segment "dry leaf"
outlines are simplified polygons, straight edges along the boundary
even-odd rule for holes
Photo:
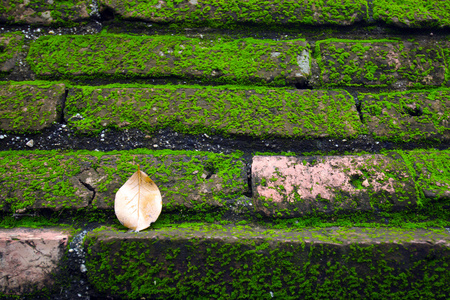
[[[160,214],[162,209],[162,200],[160,192],[156,184],[144,172],[140,171],[139,166],[138,169],[116,193],[115,202],[115,213],[120,222],[125,226],[135,231],[139,231],[147,228],[156,221]]]

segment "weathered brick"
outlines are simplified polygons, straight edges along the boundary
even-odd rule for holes
[[[241,158],[241,154],[229,155],[189,151],[154,151],[140,150],[135,152],[119,151],[113,154],[85,151],[62,153],[55,151],[22,151],[0,152],[0,179],[2,186],[0,193],[0,209],[10,211],[15,211],[30,208],[38,209],[47,208],[58,210],[63,208],[74,209],[89,207],[112,209],[116,192],[137,169],[136,163],[141,166],[141,170],[147,173],[158,186],[161,191],[164,211],[179,209],[222,207],[229,201],[239,197],[247,191],[247,182],[245,164]]]
[[[368,130],[375,138],[385,140],[392,140],[402,142],[413,140],[436,140],[441,141],[450,139],[450,102],[449,98],[450,94],[450,89],[437,89],[437,90],[414,92],[395,92],[376,94],[362,94],[362,115]]]
[[[8,73],[12,71],[16,64],[18,58],[18,54],[22,51],[23,41],[23,35],[19,31],[14,33],[8,33],[0,34],[0,74],[4,73]]]
[[[24,294],[38,291],[44,288],[52,288],[55,279],[52,275],[59,271],[59,263],[65,252],[69,236],[67,232],[56,229],[43,229],[16,228],[12,229],[0,229],[0,293],[7,294]]]
[[[134,87],[127,86],[119,87],[79,87],[71,89],[68,94],[64,114],[68,125],[82,133],[100,132],[106,128],[138,128],[150,134],[162,128],[169,127],[179,132],[194,134],[205,134],[242,135],[262,138],[267,137],[301,138],[341,137],[350,138],[358,136],[363,129],[353,97],[345,91],[307,90],[294,90],[261,88],[209,87],[149,86]]]
[[[139,20],[162,23],[181,23],[198,24],[216,27],[226,27],[238,23],[253,23],[267,25],[278,25],[282,24],[289,25],[305,24],[312,25],[332,24],[337,25],[350,25],[365,19],[367,12],[367,2],[362,0],[330,1],[311,0],[307,1],[284,1],[253,0],[241,1],[191,0],[183,0],[173,3],[169,1],[151,2],[143,0],[132,2],[121,0],[99,0],[101,11],[109,10],[124,19]]]
[[[88,279],[101,294],[132,299],[150,298],[155,299],[180,298],[235,298],[264,299],[279,298],[286,299],[363,298],[368,299],[373,297],[386,299],[416,297],[450,297],[450,273],[447,266],[450,262],[450,235],[444,230],[429,231],[421,229],[411,230],[380,228],[354,228],[292,229],[288,230],[259,228],[248,226],[234,226],[182,224],[185,226],[155,229],[138,233],[128,233],[104,229],[89,233],[85,240],[87,273]]]
[[[13,0],[0,0],[0,22],[12,24],[54,25],[74,25],[82,21],[86,21],[90,18],[90,14],[92,11],[91,2],[87,0],[65,1],[55,1],[35,0],[31,1]]]
[[[41,82],[24,83],[15,82],[17,83],[0,84],[0,129],[2,130],[22,133],[23,132],[36,132],[48,127],[55,122],[61,121],[62,115],[62,109],[65,96],[65,85],[61,83],[56,84]]]
[[[441,50],[436,42],[421,41],[416,42],[387,40],[344,40],[330,39],[316,42],[317,51],[319,54],[318,61],[321,71],[322,84],[329,86],[372,86],[400,88],[430,86],[441,86],[445,79],[445,64],[443,55]]]
[[[269,216],[297,216],[319,212],[329,213],[338,212],[371,211],[379,210],[392,211],[417,207],[417,199],[415,184],[409,170],[400,156],[394,153],[387,155],[362,155],[311,157],[260,156],[253,156],[252,173],[252,183],[254,207],[258,211]]]
[[[394,25],[405,28],[420,28],[449,27],[450,23],[450,2],[446,1],[436,1],[430,2],[426,0],[417,0],[413,2],[382,0],[373,0],[373,17],[375,21],[384,22],[390,25]]]
[[[304,83],[310,75],[310,56],[309,45],[303,40],[272,41],[248,38],[236,40],[223,39],[219,36],[215,39],[189,38],[177,36],[138,36],[103,34],[101,35],[69,36],[45,36],[32,43],[27,59],[33,71],[40,77],[69,77],[78,76],[126,78],[145,77],[160,77],[175,76],[183,78],[195,78],[227,83],[246,83],[280,85],[299,83]]]

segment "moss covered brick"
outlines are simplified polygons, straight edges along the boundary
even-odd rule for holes
[[[381,21],[391,25],[395,25],[401,27],[411,28],[444,27],[449,27],[450,23],[450,1],[411,0],[373,0],[373,17],[375,21]]]
[[[247,182],[245,164],[239,153],[228,155],[191,151],[164,151],[134,150],[132,151],[117,151],[109,153],[81,151],[68,152],[48,151],[12,151],[0,152],[0,170],[2,186],[0,193],[0,209],[13,212],[25,208],[77,209],[87,207],[106,209],[112,209],[116,192],[137,169],[137,163],[147,173],[158,186],[162,195],[164,211],[187,209],[201,210],[225,206],[226,201],[235,199],[247,192]]]
[[[119,0],[99,0],[101,12],[108,9],[120,18],[162,23],[176,23],[216,27],[228,27],[238,23],[251,23],[265,25],[277,25],[281,24],[292,25],[302,24],[313,25],[331,24],[336,25],[349,25],[365,19],[367,15],[367,2],[362,0],[327,0],[291,1],[282,0],[272,1],[251,0],[245,1],[189,0],[160,1],[140,0],[133,1]]]
[[[442,141],[450,139],[450,99],[450,89],[435,89],[437,90],[421,91],[395,92],[375,94],[362,94],[362,113],[364,122],[367,126],[368,131],[377,139],[384,140],[389,140],[399,142],[407,142],[413,140],[431,140]]]
[[[89,233],[85,240],[87,275],[96,290],[102,294],[131,299],[194,299],[206,298],[221,299],[336,299],[362,298],[367,299],[442,299],[450,297],[450,287],[447,283],[450,279],[450,237],[445,230],[428,231],[424,230],[411,231],[398,229],[367,229],[355,228],[341,229],[269,230],[247,226],[227,226],[200,224],[182,224],[178,227],[167,227],[140,233],[130,233],[101,229]]]
[[[329,39],[316,42],[317,61],[320,67],[322,84],[326,86],[346,86],[387,87],[400,88],[434,86],[439,86],[444,83],[445,75],[445,64],[442,50],[434,43],[425,41],[421,42],[386,40],[349,40]]]
[[[214,39],[188,38],[180,36],[138,36],[103,34],[100,35],[72,36],[68,35],[60,36],[45,36],[32,43],[27,59],[33,71],[40,77],[72,78],[76,76],[93,77],[105,76],[115,78],[160,77],[174,76],[182,78],[192,78],[205,79],[225,83],[247,83],[277,85],[283,85],[304,82],[310,75],[310,68],[309,45],[303,40],[276,41],[268,40],[258,40],[250,38],[235,40],[227,40],[225,36]]]
[[[15,67],[18,55],[22,50],[23,42],[24,37],[22,33],[18,32],[12,33],[6,33],[0,34],[0,76],[10,72]]]
[[[401,211],[417,208],[421,203],[417,194],[414,179],[402,157],[394,152],[386,155],[373,154],[354,156],[295,157],[277,156],[253,156],[252,173],[252,185],[254,206],[256,210],[268,216],[293,217],[322,213],[334,214],[339,213],[369,212],[382,211],[388,212]]]
[[[0,84],[0,129],[6,131],[19,133],[28,132],[36,132],[48,127],[55,122],[59,122],[62,117],[62,109],[65,96],[65,85],[56,83],[35,81],[33,82],[4,82]]]
[[[92,12],[91,1],[87,0],[64,1],[58,0],[53,0],[49,1],[43,0],[0,0],[0,22],[5,22],[9,24],[21,24],[44,25],[55,25],[74,26],[86,21],[90,18],[90,13]]]
[[[239,135],[257,137],[309,138],[328,137],[341,137],[352,138],[360,134],[363,130],[352,96],[344,91],[306,90],[290,90],[278,88],[248,87],[236,87],[230,86],[212,87],[190,86],[113,85],[92,87],[81,86],[70,89],[65,108],[65,116],[67,123],[78,131],[84,133],[95,133],[107,128],[139,128],[148,133],[154,132],[161,128],[170,127],[180,132],[194,134],[210,134]]]

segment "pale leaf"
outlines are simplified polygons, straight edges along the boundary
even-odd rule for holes
[[[160,214],[162,209],[162,200],[160,192],[156,184],[143,172],[138,167],[138,171],[134,173],[118,191],[115,198],[115,214],[121,223],[128,228],[135,231],[139,231],[147,228],[156,221]]]

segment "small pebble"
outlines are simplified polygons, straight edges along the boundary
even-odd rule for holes
[[[30,147],[30,148],[34,146],[34,140],[32,139],[26,143],[26,146]]]

